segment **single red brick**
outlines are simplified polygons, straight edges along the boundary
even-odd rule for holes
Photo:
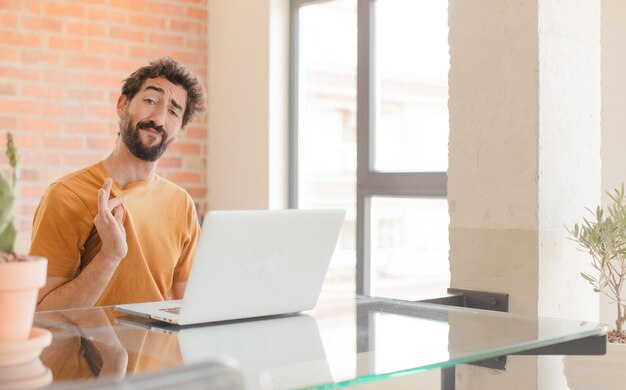
[[[59,33],[63,32],[63,21],[57,18],[37,16],[31,16],[23,14],[22,13],[21,20],[23,27],[29,30],[55,32]]]
[[[39,71],[30,69],[24,69],[24,67],[12,66],[0,66],[0,79],[24,80],[31,81],[39,81]]]
[[[126,14],[123,12],[107,9],[87,9],[87,16],[88,20],[108,22],[109,24],[113,23],[114,24],[126,25],[127,21]]]
[[[114,87],[118,88],[121,87],[123,78],[118,76],[109,74],[96,73],[94,74],[87,74],[86,79],[87,85],[99,86],[112,88]]]
[[[48,47],[52,49],[65,50],[74,51],[78,51],[83,50],[84,46],[84,42],[82,38],[69,38],[57,36],[50,36],[48,39]]]
[[[11,114],[18,115],[35,114],[39,112],[39,104],[31,102],[20,100],[4,98],[0,100],[0,114]]]
[[[16,62],[18,59],[19,52],[18,50],[14,48],[4,47],[0,47],[0,60],[3,61],[12,62]],[[2,38],[0,36],[0,42],[2,42]]]
[[[116,112],[114,108],[107,105],[99,105],[90,104],[86,106],[86,116],[90,118],[114,119],[117,117]]]
[[[154,33],[150,33],[150,44],[157,44],[161,46],[165,46],[167,45],[176,47],[180,47],[184,45],[184,38],[179,35],[168,34]]]
[[[187,190],[192,197],[192,198],[196,199],[201,198],[205,198],[207,195],[207,189],[205,188],[188,188]]]
[[[182,157],[165,156],[161,158],[160,158],[158,162],[158,167],[161,168],[181,168],[182,166]]]
[[[146,39],[146,34],[142,31],[135,29],[128,28],[124,27],[111,27],[109,32],[109,36],[114,39],[119,39],[125,41],[129,41],[137,43],[145,43]]]
[[[58,65],[60,62],[60,57],[58,53],[51,52],[46,50],[26,50],[22,52],[22,62],[28,64],[47,64]]]
[[[23,199],[40,199],[46,190],[47,186],[43,185],[33,184],[28,184],[22,183],[19,196]]]
[[[147,5],[147,9],[154,13],[158,13],[172,17],[175,16],[184,16],[185,12],[182,6],[169,3],[162,1],[149,1]]]
[[[109,0],[109,5],[113,7],[125,9],[130,10],[144,10],[145,5],[143,0],[131,0],[133,1],[125,0]]]
[[[171,172],[167,172],[167,178],[172,181],[179,184],[196,184],[201,182],[202,177],[200,173],[192,172],[175,172],[169,171]]]
[[[193,22],[186,20],[170,20],[170,28],[172,31],[181,32],[192,34],[207,34],[207,24],[199,22]]]
[[[108,56],[118,56],[120,57],[126,55],[126,45],[119,43],[114,43],[104,40],[90,38],[87,41],[87,47],[90,53],[97,54],[104,54]]]
[[[140,14],[138,15],[128,15],[129,21],[128,26],[139,27],[154,29],[165,29],[165,19],[161,17],[156,17]]]
[[[47,1],[45,5],[45,15],[57,16],[72,17],[82,18],[85,14],[85,8],[81,5],[64,2],[59,2]]]
[[[86,36],[104,36],[106,31],[105,25],[101,25],[92,23],[84,23],[80,22],[78,23],[67,23],[67,33],[72,34],[79,35],[83,37]]]
[[[61,122],[60,120],[36,118],[20,117],[18,128],[21,130],[38,132],[47,133],[59,133],[61,130]]]
[[[39,150],[21,149],[21,153],[22,161],[23,166],[58,166],[61,161],[61,157],[59,152],[43,152]]]
[[[188,143],[184,142],[177,142],[172,145],[169,149],[169,150],[173,152],[190,153],[194,153],[196,154],[200,152],[200,146],[197,144]]]
[[[38,83],[33,85],[24,85],[22,88],[22,95],[26,97],[32,97],[40,99],[58,100],[62,98],[62,90],[60,87],[48,86],[42,86]]]
[[[86,100],[95,101],[104,101],[105,92],[99,89],[74,88],[67,91],[67,97],[70,99],[78,100],[82,101]]]
[[[115,138],[108,137],[104,138],[98,137],[99,138],[92,137],[87,138],[87,143],[88,149],[105,150],[112,151],[115,146]]]
[[[109,68],[112,70],[123,72],[126,74],[130,74],[131,73],[140,67],[146,65],[146,60],[125,60],[127,59],[113,60],[112,58]]]
[[[3,26],[4,28],[11,29],[15,29],[17,26],[17,15],[13,13],[2,13],[4,14],[0,14],[0,26]],[[0,6],[0,10],[4,7]]]
[[[75,56],[72,56],[66,59],[66,65],[77,68],[83,68],[88,69],[101,68],[105,61],[103,57],[83,55],[79,55]]]
[[[187,16],[202,20],[207,20],[207,12],[206,8],[202,8],[190,7],[187,10]]]
[[[78,104],[63,103],[49,102],[43,102],[42,107],[41,114],[45,116],[62,117],[67,119],[78,118],[82,118],[84,111],[82,105]]]
[[[68,134],[74,134],[97,135],[106,135],[107,133],[106,126],[100,122],[91,122],[85,121],[83,122],[77,122],[67,123],[64,127],[64,132]]]
[[[60,149],[73,150],[78,150],[83,149],[83,139],[78,137],[61,137],[55,136],[53,137],[44,137],[44,148]]]
[[[9,130],[13,130],[16,128],[17,122],[17,117],[13,116],[0,116],[0,129]],[[6,132],[4,132],[3,137],[6,137]]]
[[[23,182],[37,182],[39,179],[39,174],[38,170],[34,169],[25,169],[23,168],[20,173],[20,181]]]
[[[208,51],[208,41],[206,38],[186,37],[185,42],[186,40],[186,47],[192,49]]]
[[[159,47],[147,47],[144,45],[139,46],[129,46],[129,57],[139,58],[145,61],[146,58],[158,58],[163,56],[170,55],[170,51],[165,48]]]
[[[106,157],[107,153],[94,153],[94,151],[90,151],[89,153],[84,152],[74,153],[63,153],[62,159],[64,166],[71,170],[79,169],[84,167],[95,163],[101,160]]]
[[[75,85],[81,85],[84,81],[84,75],[79,72],[72,71],[68,70],[43,70],[42,73],[42,80],[46,83],[52,84]]]
[[[17,86],[12,82],[0,82],[0,95],[11,96],[15,96],[17,92]]]
[[[15,144],[20,150],[28,148],[38,148],[41,144],[41,135],[32,135],[22,134],[16,131],[13,135]]]
[[[36,34],[25,33],[5,30],[0,30],[0,45],[12,45],[24,47],[40,47],[41,43],[41,39],[40,35]]]

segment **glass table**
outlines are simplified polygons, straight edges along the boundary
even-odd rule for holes
[[[34,326],[49,329],[53,334],[52,344],[41,353],[40,361],[52,371],[54,385],[80,380],[102,380],[108,377],[127,378],[179,369],[224,355],[236,361],[246,388],[254,389],[320,387],[328,388],[343,387],[439,369],[443,372],[459,364],[477,362],[513,354],[585,354],[587,346],[604,344],[607,327],[595,323],[549,318],[538,318],[491,311],[345,294],[324,292],[314,310],[298,314],[184,327],[178,327],[116,312],[112,307],[40,312],[36,314]]]

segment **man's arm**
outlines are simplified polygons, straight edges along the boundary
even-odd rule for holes
[[[94,306],[104,291],[120,262],[126,255],[128,249],[125,236],[125,230],[123,225],[124,211],[122,204],[124,200],[119,198],[109,199],[112,183],[111,179],[107,177],[102,188],[98,190],[98,213],[94,219],[94,223],[102,242],[102,247],[100,251],[80,274],[73,279],[50,275],[45,286],[40,292],[37,310],[47,310]]]
[[[192,262],[195,257],[195,253],[200,233],[200,227],[193,200],[187,192],[186,197],[187,210],[186,215],[186,224],[188,231],[188,239],[184,244],[174,271],[173,283],[168,295],[168,299],[173,300],[178,300],[183,299]]]
[[[121,260],[111,259],[105,259],[101,253],[94,257],[87,267],[77,276],[73,279],[52,275],[48,275],[46,285],[40,290],[37,310],[53,310],[83,307],[90,307],[94,306],[104,291]]]

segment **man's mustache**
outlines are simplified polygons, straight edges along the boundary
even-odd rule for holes
[[[154,121],[144,121],[138,123],[137,126],[138,129],[152,129],[160,133],[164,133],[164,128],[160,124],[158,127]]]

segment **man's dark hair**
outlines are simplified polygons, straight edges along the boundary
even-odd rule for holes
[[[205,97],[204,89],[201,82],[188,67],[177,62],[170,57],[166,56],[153,61],[148,65],[138,69],[125,79],[122,89],[122,94],[126,96],[129,101],[138,93],[141,86],[146,79],[164,77],[173,84],[183,87],[187,92],[187,96],[186,105],[182,120],[182,128],[185,128],[188,122],[195,116],[204,111]]]

